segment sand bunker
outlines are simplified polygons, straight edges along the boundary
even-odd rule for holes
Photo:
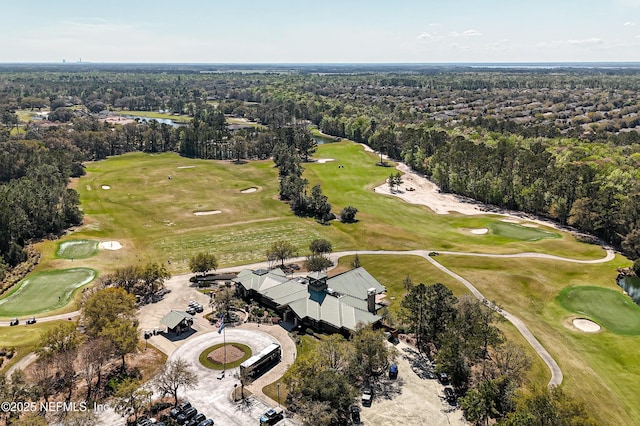
[[[323,164],[328,162],[335,161],[333,158],[320,158],[322,159],[317,159],[317,162],[321,164]]]
[[[241,193],[245,194],[248,193],[252,193],[257,191],[257,188],[253,187],[252,188],[248,188],[241,191]]]
[[[111,187],[107,185],[103,185],[100,187],[104,190],[110,190],[111,188]]]
[[[102,242],[99,244],[99,248],[109,250],[118,250],[122,248],[122,245],[117,241],[108,241],[106,242]]]
[[[475,229],[471,230],[471,232],[472,234],[481,235],[488,233],[489,230],[486,228],[481,228],[479,229]]]
[[[213,211],[206,211],[194,212],[194,215],[199,216],[200,216],[219,214],[223,212],[219,210],[215,210]]]
[[[581,318],[575,318],[572,322],[575,327],[581,331],[589,333],[592,333],[600,331],[601,327],[593,321],[587,319]]]
[[[176,168],[180,169],[195,168],[195,166],[193,165],[189,166],[179,166]]]

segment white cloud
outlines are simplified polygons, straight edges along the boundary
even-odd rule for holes
[[[589,38],[587,39],[578,39],[568,40],[567,43],[571,45],[589,45],[598,44],[602,44],[605,42],[601,39],[597,38]]]
[[[424,32],[417,36],[417,39],[431,39],[434,37],[431,34]]]
[[[465,31],[461,34],[464,36],[482,36],[482,33],[479,32],[473,29],[470,29]]]
[[[586,46],[604,44],[604,40],[598,38],[592,37],[594,38],[582,39],[558,40],[547,42],[541,42],[536,45],[536,47],[545,48],[549,47],[572,46]]]
[[[631,27],[635,26],[635,22],[628,21],[623,24],[626,27]]]

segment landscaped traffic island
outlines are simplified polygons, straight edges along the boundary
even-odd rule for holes
[[[202,351],[199,357],[199,360],[202,365],[208,368],[216,370],[220,370],[238,367],[243,362],[252,356],[252,352],[250,346],[235,342],[232,342],[224,344],[220,343],[209,347]]]

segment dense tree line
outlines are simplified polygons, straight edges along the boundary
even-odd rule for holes
[[[82,214],[78,207],[79,199],[76,191],[67,187],[72,172],[81,170],[71,159],[69,153],[62,150],[48,149],[42,143],[34,141],[10,141],[0,142],[0,218],[0,264],[6,262],[9,266],[14,266],[26,258],[23,248],[29,241],[51,235],[57,235],[69,226],[80,224],[82,220]]]

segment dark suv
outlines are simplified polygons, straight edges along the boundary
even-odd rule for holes
[[[178,423],[182,425],[185,424],[192,418],[197,415],[197,410],[193,407],[191,407],[186,409],[178,415],[176,419]]]

